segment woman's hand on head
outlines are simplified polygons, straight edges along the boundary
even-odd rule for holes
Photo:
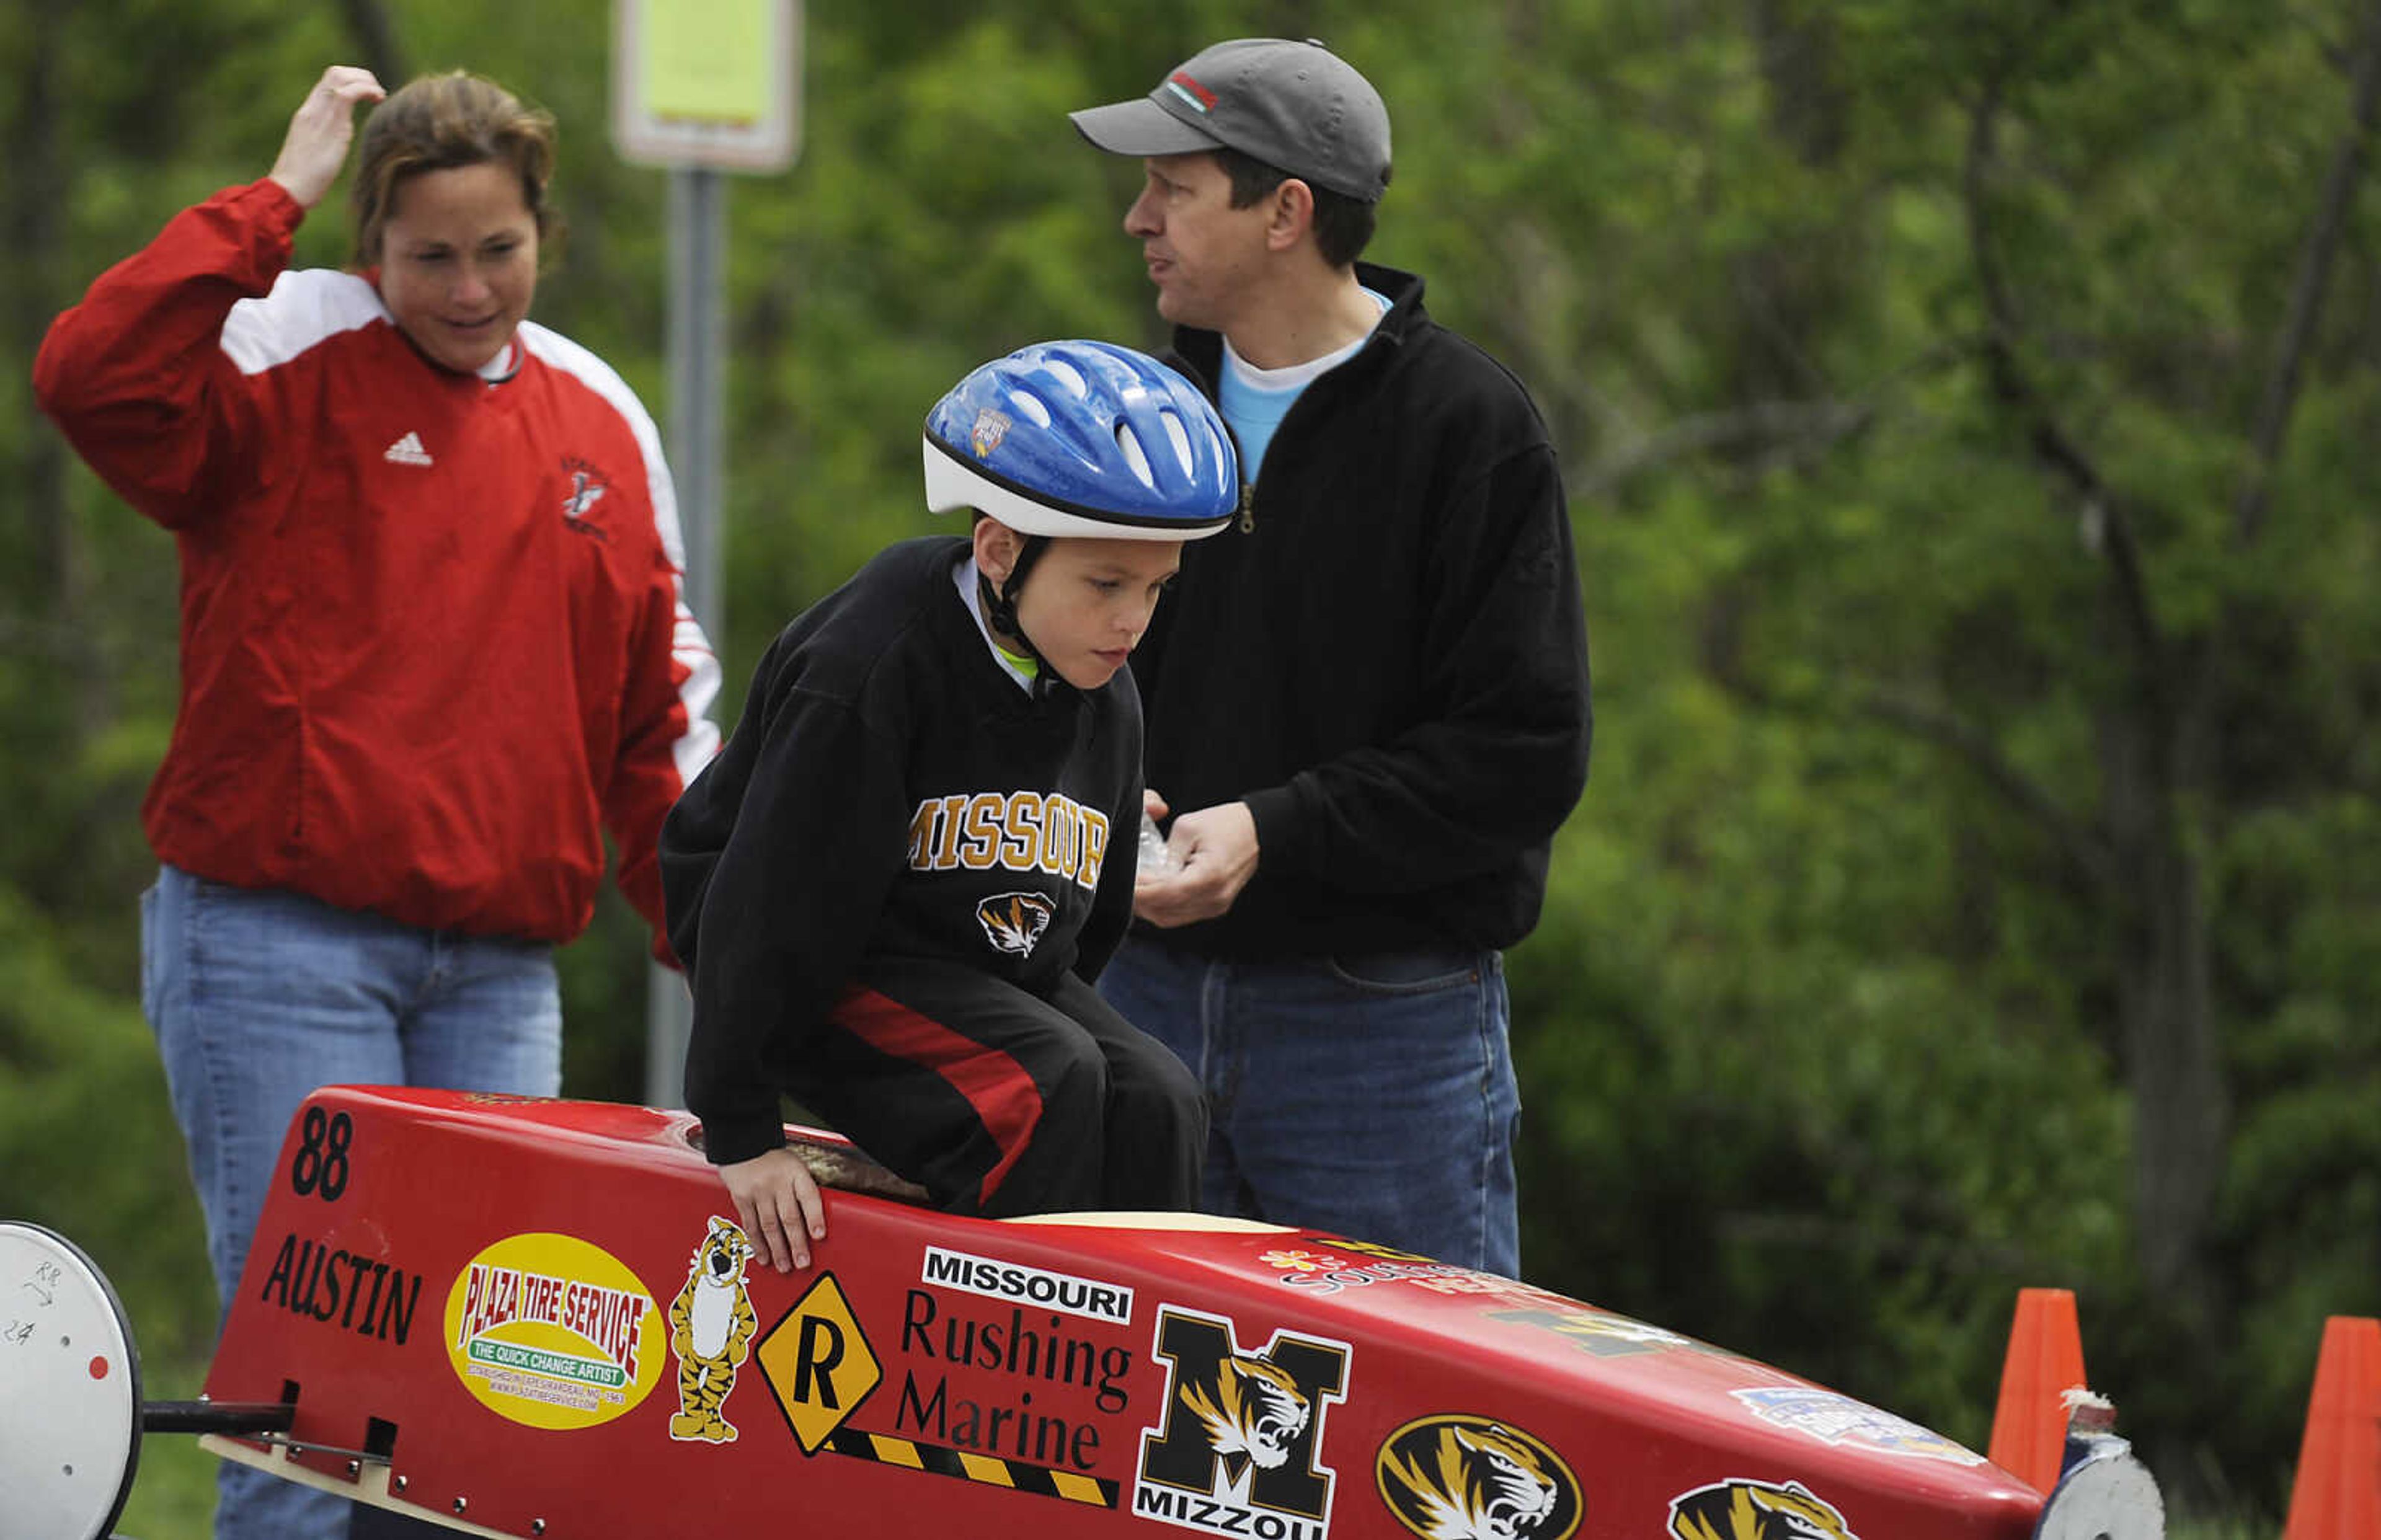
[[[270,175],[303,207],[310,209],[319,202],[338,177],[354,137],[354,109],[359,103],[382,101],[387,93],[371,71],[354,66],[329,66],[293,114],[287,132]]]

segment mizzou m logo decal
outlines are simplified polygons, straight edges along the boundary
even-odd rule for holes
[[[1144,1432],[1132,1511],[1138,1516],[1224,1535],[1264,1534],[1288,1540],[1322,1540],[1328,1528],[1335,1473],[1317,1459],[1327,1406],[1345,1399],[1349,1347],[1278,1331],[1259,1353],[1240,1352],[1233,1322],[1170,1306],[1160,1311],[1154,1353],[1169,1366],[1163,1424]]]

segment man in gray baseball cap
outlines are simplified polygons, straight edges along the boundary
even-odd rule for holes
[[[1212,45],[1177,68],[1144,98],[1074,112],[1069,117],[1085,139],[1105,151],[1131,156],[1169,155],[1228,147],[1282,171],[1366,203],[1377,202],[1390,179],[1390,126],[1383,100],[1364,78],[1315,40],[1239,39]]]
[[[1142,163],[1143,185],[1125,215],[1174,336],[1172,360],[1214,397],[1239,448],[1243,496],[1237,528],[1190,548],[1130,666],[1145,705],[1144,766],[1156,816],[1172,816],[1165,864],[1145,862],[1133,897],[1138,925],[1098,981],[1103,995],[1202,1076],[1212,1103],[1203,1207],[1349,1235],[1490,1272],[1519,1273],[1512,1136],[1519,1114],[1501,954],[1536,923],[1555,834],[1583,789],[1591,733],[1586,644],[1571,534],[1553,446],[1528,394],[1500,364],[1426,314],[1419,276],[1361,261],[1391,170],[1387,111],[1364,77],[1318,43],[1245,38],[1213,45],[1169,72],[1146,96],[1070,115],[1086,141]]]

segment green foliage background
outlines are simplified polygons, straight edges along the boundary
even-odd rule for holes
[[[729,185],[727,702],[775,628],[888,539],[922,530],[914,426],[942,388],[982,358],[1052,335],[1163,340],[1121,216],[1137,169],[1080,144],[1064,111],[1139,92],[1206,41],[1243,33],[1323,36],[1364,68],[1393,106],[1398,166],[1373,255],[1426,274],[1433,310],[1510,363],[1535,392],[1565,454],[1598,680],[1594,776],[1561,842],[1543,926],[1511,959],[1524,1095],[1524,1258],[1533,1280],[1765,1358],[1983,1445],[2016,1289],[2074,1288],[2091,1369],[2201,1533],[2272,1534],[2286,1497],[2323,1317],[2381,1312],[2381,750],[2375,444],[2381,441],[2381,232],[2370,145],[2381,10],[2372,0],[1553,0],[849,5],[816,0],[808,14],[803,155],[793,171]],[[139,1001],[135,898],[153,873],[135,812],[172,721],[175,578],[170,543],[108,496],[31,409],[27,368],[47,320],[178,207],[268,167],[288,112],[325,62],[489,72],[556,112],[570,238],[537,312],[613,360],[663,420],[664,175],[620,164],[606,143],[608,11],[595,0],[290,6],[275,0],[31,0],[0,13],[0,118],[14,152],[0,198],[0,1209],[75,1236],[125,1295],[159,1393],[194,1391],[214,1327],[196,1217]],[[641,1096],[644,980],[638,924],[613,897],[566,960],[570,1094]],[[205,1477],[152,1440],[128,1534],[200,1534]],[[300,260],[336,264],[345,237],[327,207],[301,233]]]

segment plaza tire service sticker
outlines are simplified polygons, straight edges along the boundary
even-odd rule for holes
[[[656,1305],[635,1275],[608,1252],[571,1236],[541,1232],[513,1235],[486,1247],[458,1275],[446,1299],[444,1339],[454,1372],[477,1400],[510,1421],[539,1428],[570,1430],[604,1424],[636,1408],[659,1381],[666,1356],[655,1334]]]

